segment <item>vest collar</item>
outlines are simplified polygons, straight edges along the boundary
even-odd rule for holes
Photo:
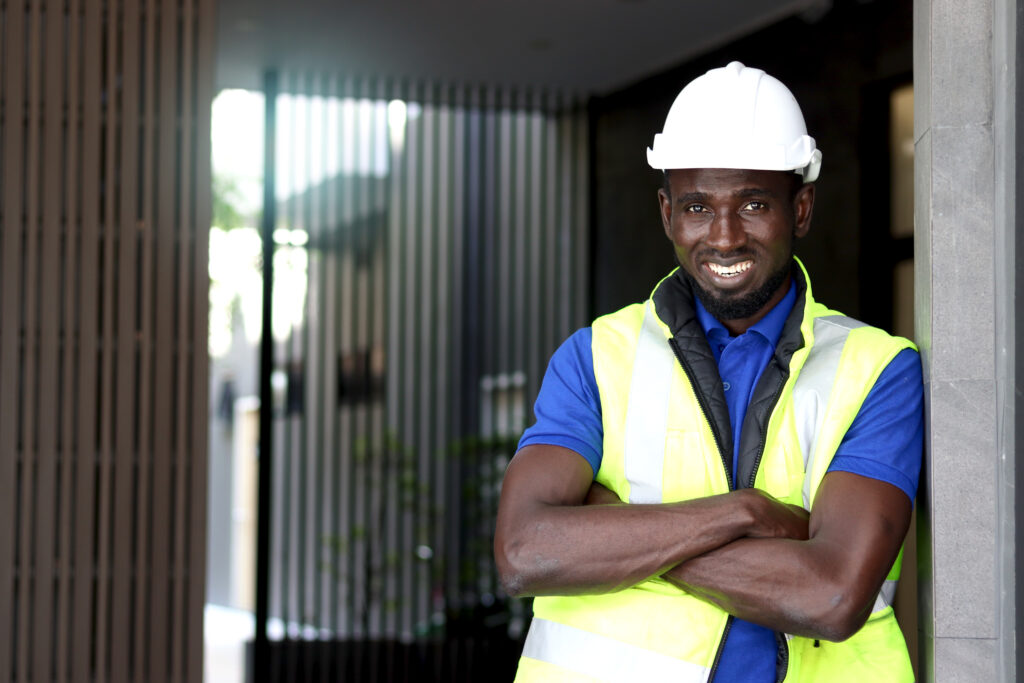
[[[718,368],[695,310],[693,290],[678,267],[671,274],[659,282],[651,296],[658,317],[668,328],[675,344],[688,366],[694,385],[709,413],[707,417],[714,436],[724,452],[723,462],[732,463],[734,447],[727,404]],[[796,301],[785,323],[779,342],[754,391],[741,429],[738,473],[728,472],[734,488],[752,487],[760,461],[768,422],[783,386],[789,377],[789,363],[794,353],[804,345],[803,325],[807,311],[812,303],[810,283],[802,263],[794,257],[793,280],[796,286]]]

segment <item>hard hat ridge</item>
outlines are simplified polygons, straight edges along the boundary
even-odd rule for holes
[[[735,60],[724,67],[711,70],[689,83],[679,94],[669,110],[662,133],[655,135],[653,147],[648,149],[648,162],[654,168],[663,170],[679,168],[730,168],[791,171],[801,174],[807,183],[817,179],[821,160],[814,138],[807,135],[805,123],[796,99],[785,85],[762,70],[748,67]]]

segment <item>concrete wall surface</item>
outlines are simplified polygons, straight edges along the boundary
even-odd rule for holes
[[[919,501],[919,563],[921,610],[921,675],[927,681],[1015,681],[1013,621],[1015,617],[1013,454],[1014,395],[1013,266],[1015,259],[1014,226],[1015,2],[1004,0],[916,0],[914,8],[916,333],[925,366],[928,448]]]

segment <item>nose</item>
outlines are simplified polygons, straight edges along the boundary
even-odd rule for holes
[[[746,240],[746,234],[739,218],[730,212],[720,211],[715,216],[711,223],[706,243],[724,254],[744,246]]]

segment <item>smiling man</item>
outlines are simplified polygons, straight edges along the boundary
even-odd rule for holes
[[[809,276],[794,255],[794,243],[809,232],[821,156],[789,89],[766,73],[735,62],[692,81],[677,97],[647,159],[666,176],[658,196],[663,224],[680,267],[660,281],[647,301],[598,319],[569,338],[552,357],[535,409],[537,421],[525,434],[504,478],[494,552],[503,584],[511,595],[538,595],[517,681],[912,681],[909,658],[891,607],[918,478],[922,448],[922,390],[919,358],[911,343],[832,311],[813,299]]]

